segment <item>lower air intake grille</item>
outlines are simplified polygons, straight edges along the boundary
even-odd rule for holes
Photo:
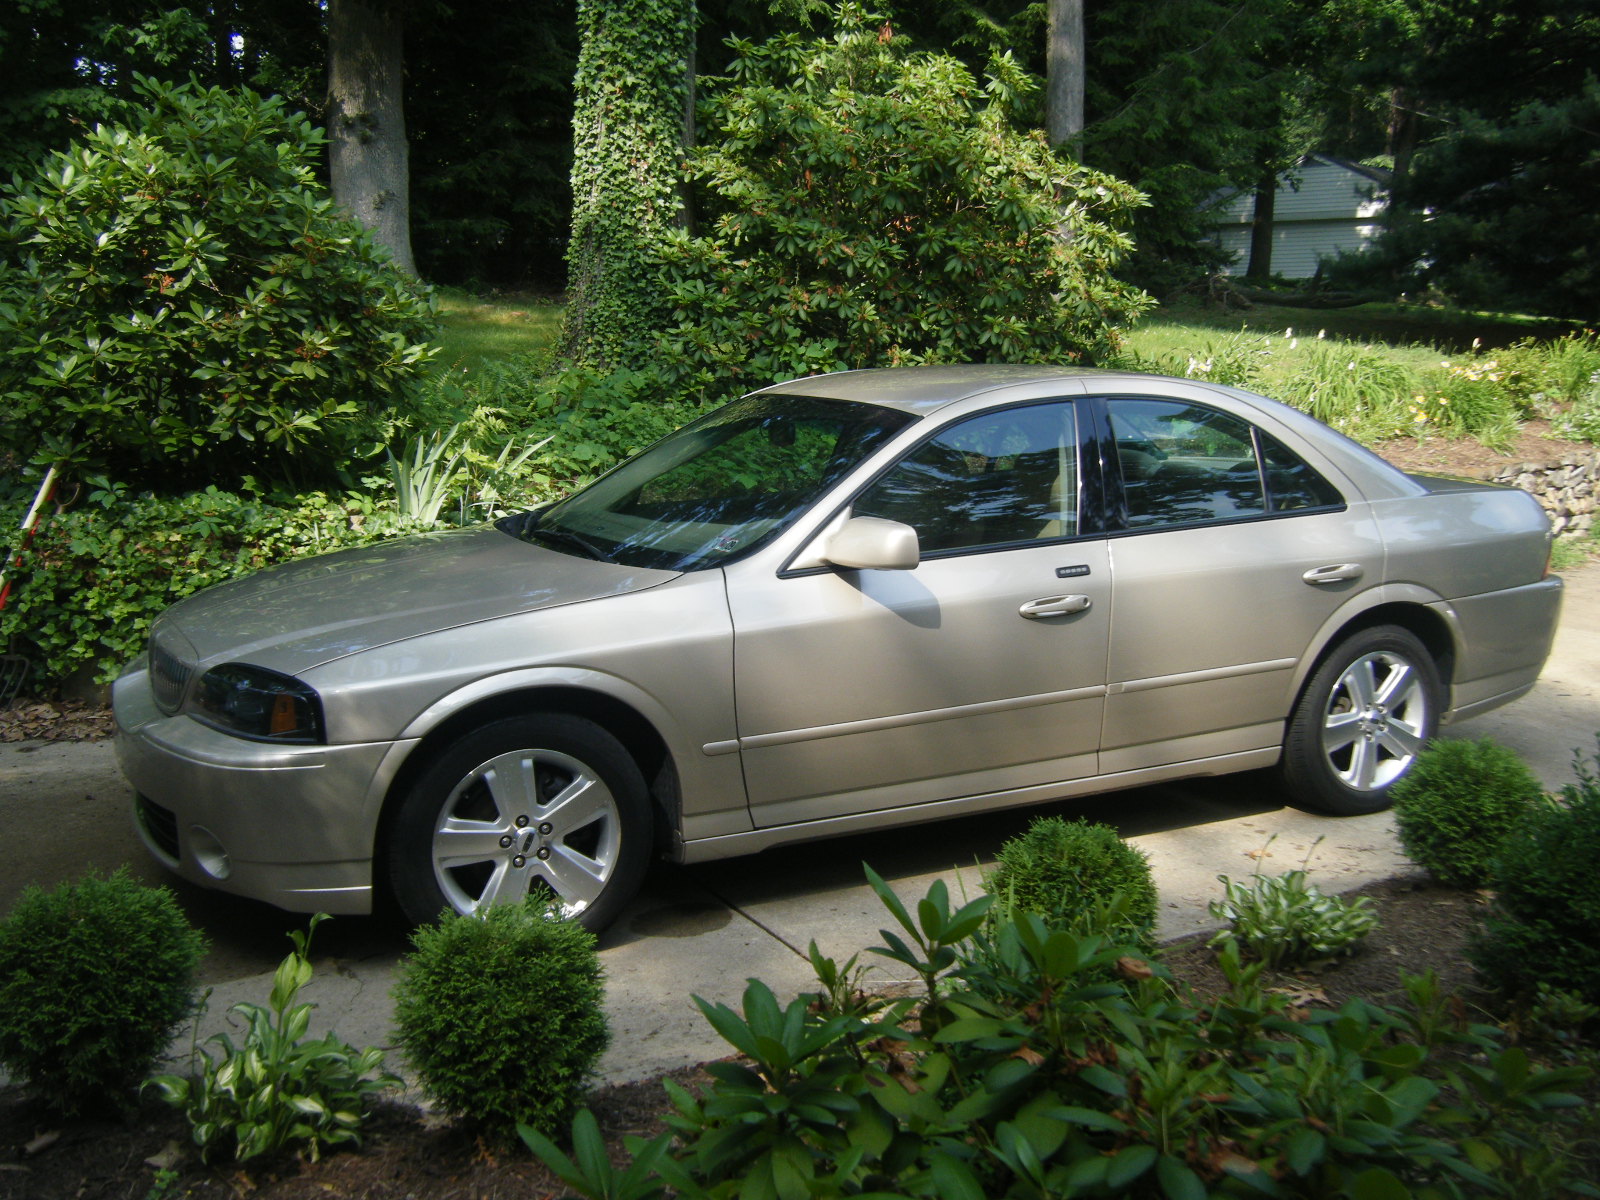
[[[175,814],[140,794],[136,801],[136,811],[140,825],[153,844],[164,854],[176,863],[179,856],[179,844]]]

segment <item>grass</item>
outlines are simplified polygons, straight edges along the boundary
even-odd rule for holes
[[[1600,406],[1600,343],[1592,331],[1559,333],[1554,337],[1532,337],[1528,318],[1489,318],[1477,328],[1500,340],[1453,350],[1423,341],[1424,333],[1442,328],[1423,319],[1397,341],[1352,338],[1349,319],[1342,326],[1326,311],[1264,307],[1226,314],[1188,303],[1159,310],[1126,334],[1126,354],[1120,365],[1248,388],[1297,407],[1367,444],[1415,432],[1471,437],[1502,452],[1514,442],[1520,421],[1542,415],[1562,424]],[[1588,437],[1587,424],[1572,431]],[[1301,323],[1277,325],[1279,318]]]
[[[1485,348],[1499,348],[1528,337],[1552,340],[1582,328],[1575,323],[1552,318],[1432,307],[1418,304],[1368,303],[1347,308],[1321,309],[1262,304],[1243,310],[1226,310],[1186,298],[1164,305],[1146,325],[1175,324],[1226,331],[1246,330],[1273,335],[1289,327],[1301,332],[1323,330],[1330,337],[1361,342],[1381,341],[1394,348],[1421,347],[1430,355],[1437,351],[1460,353],[1477,341]]]
[[[560,334],[563,307],[540,298],[519,295],[482,297],[443,287],[437,292],[442,328],[440,339],[444,349],[435,361],[443,369],[461,368],[474,373],[487,361],[547,349]]]
[[[1600,556],[1600,526],[1585,535],[1559,537],[1552,544],[1551,569],[1558,572],[1570,571],[1588,564]]]

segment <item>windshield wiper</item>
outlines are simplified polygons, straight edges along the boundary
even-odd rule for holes
[[[520,535],[525,539],[532,539],[577,550],[585,556],[598,561],[605,561],[605,555],[600,549],[583,537],[563,529],[552,527],[546,528],[530,521],[523,528]]]

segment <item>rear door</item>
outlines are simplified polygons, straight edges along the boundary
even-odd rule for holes
[[[1115,581],[1101,769],[1105,773],[1214,757],[1280,745],[1297,667],[1313,637],[1350,593],[1380,580],[1384,548],[1366,504],[1352,501],[1283,442],[1232,413],[1185,400],[1117,396],[1104,401],[1106,459],[1114,497],[1109,559]]]

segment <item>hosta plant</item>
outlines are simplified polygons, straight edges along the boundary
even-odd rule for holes
[[[306,1040],[313,1004],[295,1001],[314,973],[308,958],[310,937],[324,915],[317,914],[306,931],[289,933],[296,949],[279,964],[267,1007],[243,1001],[232,1008],[246,1021],[246,1034],[237,1046],[225,1032],[208,1039],[216,1047],[196,1046],[197,1076],[160,1075],[149,1081],[166,1101],[186,1112],[194,1141],[206,1159],[231,1146],[234,1159],[244,1161],[295,1147],[314,1161],[324,1148],[357,1142],[366,1104],[374,1095],[400,1085],[399,1078],[383,1070],[383,1052],[377,1048],[355,1049],[331,1033],[319,1039]]]
[[[1270,967],[1295,966],[1352,952],[1359,941],[1375,926],[1377,918],[1367,897],[1348,899],[1324,894],[1301,869],[1274,876],[1254,876],[1251,880],[1235,882],[1225,875],[1218,877],[1225,889],[1225,898],[1209,904],[1211,915],[1229,923],[1212,938],[1212,945],[1237,944],[1246,955],[1260,960]]]

